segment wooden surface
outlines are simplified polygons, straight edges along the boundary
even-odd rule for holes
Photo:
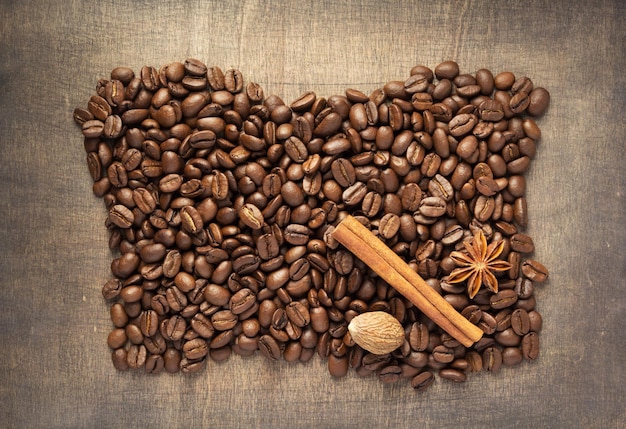
[[[626,7],[622,0],[492,2],[488,1],[378,1],[254,2],[146,1],[0,1],[0,410],[0,427],[291,427],[623,427],[626,372],[624,218],[624,152],[625,49]],[[535,257],[549,267],[552,279],[535,294],[544,319],[539,360],[494,375],[473,374],[463,386],[440,380],[425,394],[416,394],[406,382],[387,387],[374,378],[361,379],[353,374],[336,382],[318,358],[305,365],[234,357],[195,376],[118,373],[111,366],[106,340],[111,324],[100,290],[110,271],[103,203],[93,196],[79,131],[71,119],[73,107],[86,104],[98,80],[116,66],[160,65],[192,56],[222,68],[239,67],[245,78],[262,84],[266,94],[279,94],[288,103],[307,89],[327,97],[353,86],[367,93],[389,80],[404,79],[412,66],[454,59],[466,73],[483,67],[525,75],[552,93],[551,110],[538,122],[544,134],[528,178],[529,230],[536,243]]]

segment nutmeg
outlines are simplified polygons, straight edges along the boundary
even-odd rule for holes
[[[373,311],[364,313],[354,317],[348,325],[348,329],[354,342],[364,349],[374,354],[380,355],[390,353],[402,345],[404,341],[404,329],[398,320],[388,313],[381,311]]]

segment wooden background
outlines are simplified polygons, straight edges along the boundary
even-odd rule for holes
[[[487,1],[259,1],[70,1],[1,0],[0,13],[0,427],[227,427],[356,427],[623,427],[625,419],[625,255],[624,103],[626,99],[625,3],[620,0],[491,2]],[[360,379],[352,371],[347,378],[334,381],[318,358],[307,364],[269,363],[261,357],[243,359],[236,357],[194,376],[117,373],[111,365],[106,340],[111,324],[100,290],[110,271],[103,202],[93,197],[79,130],[72,121],[72,108],[86,105],[98,79],[117,66],[156,66],[193,56],[225,70],[234,66],[263,86],[266,94],[279,94],[289,103],[307,89],[327,97],[353,86],[367,93],[390,80],[405,79],[414,64],[437,65],[441,60],[456,59],[464,73],[483,68],[526,75],[552,93],[552,107],[539,123],[544,134],[528,178],[529,231],[536,243],[535,257],[549,267],[552,279],[537,291],[538,307],[544,318],[540,359],[495,375],[473,374],[463,386],[440,380],[429,391],[418,395],[404,382],[387,387],[374,378]]]

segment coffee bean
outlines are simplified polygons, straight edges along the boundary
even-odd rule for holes
[[[506,347],[513,346],[519,346],[521,339],[520,337],[511,327],[500,332],[497,332],[494,337],[497,343],[501,345]]]
[[[518,298],[517,294],[514,290],[510,289],[504,289],[495,294],[490,297],[490,304],[492,308],[497,309],[501,309],[509,307],[516,303]]]
[[[535,87],[529,94],[529,102],[528,106],[526,110],[529,115],[534,116],[540,116],[544,114],[548,107],[550,102],[550,95],[548,91],[544,88],[539,87]]]
[[[209,319],[205,315],[201,313],[197,313],[192,317],[190,324],[192,328],[200,337],[208,339],[212,338],[215,331],[212,324]]]
[[[238,315],[244,313],[250,309],[254,305],[256,301],[256,297],[255,293],[251,290],[247,288],[243,288],[238,291],[232,295],[229,301],[229,308],[233,314]]]
[[[296,326],[301,328],[307,326],[310,322],[310,315],[308,309],[299,301],[293,301],[287,305],[285,310],[287,316],[292,323]]]
[[[432,355],[435,361],[442,363],[451,363],[454,359],[454,351],[451,349],[443,345],[439,345],[434,348],[432,352]]]
[[[300,205],[304,202],[305,195],[302,189],[295,182],[291,181],[287,181],[282,185],[281,190],[281,196],[283,197],[283,201],[290,207],[296,207]]]
[[[147,310],[143,311],[140,317],[140,326],[142,334],[147,337],[152,337],[157,333],[159,324],[158,317],[157,313],[153,310]]]
[[[474,214],[477,220],[481,222],[485,222],[491,218],[495,210],[495,201],[493,197],[488,197],[484,195],[480,195],[476,201],[474,210]]]
[[[348,363],[348,359],[345,357],[337,357],[332,354],[328,356],[328,368],[329,372],[332,376],[337,378],[344,377],[347,373],[349,368]]]
[[[475,305],[470,305],[465,308],[461,313],[464,317],[468,319],[471,323],[476,324],[480,321],[482,316],[482,312],[479,306]]]
[[[521,351],[519,347],[505,347],[502,351],[502,361],[505,366],[514,366],[519,364],[523,361],[523,356]]]
[[[309,228],[303,225],[294,224],[290,224],[285,228],[284,233],[284,240],[293,245],[302,245],[308,243],[311,232]]]
[[[430,387],[433,383],[435,378],[433,373],[429,371],[424,371],[412,378],[411,383],[411,387],[417,391],[423,391]]]
[[[144,367],[147,374],[157,374],[161,373],[164,369],[164,360],[162,356],[153,354],[147,357]]]
[[[454,116],[449,122],[448,126],[450,135],[457,137],[464,135],[472,131],[472,130],[477,123],[478,119],[475,115],[466,113]]]
[[[459,73],[459,67],[457,63],[453,61],[443,61],[434,68],[435,76],[439,79],[454,79]]]
[[[204,223],[200,215],[195,207],[191,206],[184,206],[180,211],[180,217],[182,229],[191,234],[198,234],[203,227]]]
[[[452,186],[448,180],[439,174],[437,174],[428,182],[428,189],[432,196],[440,198],[445,201],[449,201],[453,198],[454,194],[454,190]]]
[[[200,338],[196,338],[189,341],[185,342],[182,349],[184,357],[190,360],[196,360],[203,359],[207,355],[209,351],[209,347],[205,339]]]
[[[122,282],[118,279],[111,279],[104,284],[102,290],[102,294],[105,299],[112,300],[118,297],[122,288]]]
[[[502,326],[502,329],[500,324],[499,326],[499,322],[494,316],[487,312],[482,312],[480,322],[479,320],[478,325],[485,334],[490,335],[497,331],[496,330],[503,330],[506,327]],[[506,319],[510,326],[510,318]]]
[[[501,368],[502,364],[502,353],[499,348],[492,346],[487,348],[482,352],[483,369],[490,372],[495,373],[499,372]]]
[[[239,216],[242,222],[247,226],[255,230],[259,230],[263,227],[264,219],[262,214],[258,207],[252,204],[244,204],[239,211]]]
[[[451,368],[447,368],[439,370],[439,376],[444,379],[458,383],[466,382],[467,378],[465,373],[459,370]]]
[[[262,355],[271,360],[277,360],[281,355],[280,347],[276,341],[272,336],[266,334],[261,336],[258,341],[259,349]]]
[[[121,228],[126,229],[131,227],[135,219],[134,215],[131,210],[124,206],[120,204],[116,204],[110,209],[108,218],[110,222],[117,226]]]
[[[547,269],[542,264],[535,260],[530,259],[523,262],[521,268],[524,275],[529,279],[534,282],[543,282],[547,279],[549,274]]]
[[[307,160],[308,156],[309,156],[308,151],[304,143],[299,138],[295,136],[291,136],[285,141],[284,146],[286,154],[296,163],[302,163]]]
[[[142,368],[145,364],[147,357],[147,351],[144,345],[131,345],[128,349],[126,359],[127,357],[127,363],[129,368],[136,370]]]
[[[539,352],[539,337],[536,332],[531,331],[522,338],[522,353],[524,358],[528,360],[534,360],[538,358]]]
[[[423,351],[427,349],[429,342],[429,331],[427,326],[422,323],[416,322],[411,325],[409,336],[409,342],[412,349],[416,351]]]
[[[435,218],[443,215],[446,211],[446,201],[439,197],[426,197],[421,200],[419,204],[419,213],[427,217]]]

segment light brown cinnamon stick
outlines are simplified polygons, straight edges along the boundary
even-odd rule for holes
[[[482,330],[470,322],[458,312],[434,290],[396,254],[357,220],[351,216],[347,216],[335,229],[332,235],[340,243],[367,265],[382,278],[421,310],[429,318],[465,346],[469,347],[481,338],[483,334]]]

